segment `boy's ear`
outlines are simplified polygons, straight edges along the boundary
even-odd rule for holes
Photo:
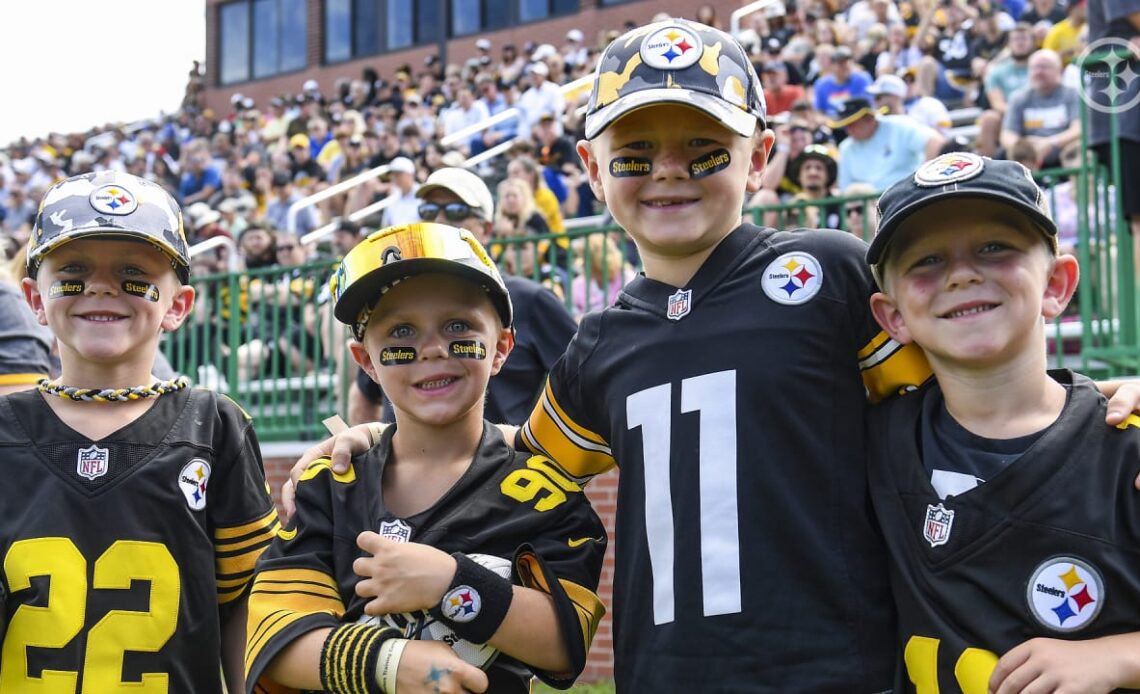
[[[493,376],[498,374],[513,348],[515,340],[513,329],[508,328],[504,328],[500,333],[495,346],[495,351],[493,356],[491,374]]]
[[[912,340],[901,314],[894,300],[888,295],[882,292],[876,292],[870,297],[871,310],[878,324],[899,344],[909,344]]]
[[[593,152],[592,142],[583,139],[578,141],[576,148],[583,165],[590,187],[596,198],[603,203],[605,202],[604,191],[601,183],[599,163]]]
[[[1047,280],[1042,306],[1042,315],[1047,320],[1052,320],[1061,314],[1071,300],[1076,290],[1079,280],[1079,265],[1077,259],[1070,255],[1064,254],[1056,258]]]
[[[42,325],[47,326],[46,314],[44,308],[43,296],[39,291],[35,280],[26,277],[21,280],[21,286],[26,302],[32,310],[38,323]]]
[[[180,285],[175,294],[173,302],[162,319],[161,326],[164,331],[173,332],[181,326],[191,312],[196,294],[195,289],[188,285]]]
[[[353,359],[361,368],[375,383],[379,383],[379,381],[375,366],[364,344],[354,339],[348,339],[347,346]]]
[[[766,167],[771,150],[774,144],[775,135],[771,129],[765,129],[760,135],[753,138],[746,189],[750,193],[754,193],[760,190],[763,171]]]

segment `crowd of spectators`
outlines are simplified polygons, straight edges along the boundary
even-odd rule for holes
[[[125,126],[19,140],[0,153],[0,234],[11,256],[27,238],[40,194],[64,175],[108,168],[126,170],[162,183],[182,202],[192,244],[218,236],[232,238],[237,256],[231,260],[224,244],[193,258],[197,277],[237,267],[253,269],[316,261],[319,252],[300,243],[305,233],[338,221],[321,250],[340,255],[372,228],[420,219],[417,188],[434,170],[459,164],[507,141],[506,154],[485,160],[473,168],[499,194],[493,232],[499,239],[564,232],[567,219],[605,213],[590,191],[575,151],[587,89],[566,95],[560,86],[590,74],[600,49],[620,32],[615,28],[590,37],[574,28],[557,44],[475,42],[475,56],[445,66],[432,59],[382,75],[370,68],[325,85],[307,79],[296,93],[280,95],[262,103],[236,93],[223,113],[202,107],[203,75],[195,64],[182,108],[170,116]],[[869,236],[875,223],[864,202],[923,160],[943,151],[964,150],[1020,160],[1033,170],[1070,162],[1079,131],[1078,72],[1071,62],[1087,42],[1083,0],[924,0],[784,0],[745,17],[739,33],[761,76],[776,144],[760,190],[748,204],[755,207],[828,200],[784,214],[774,209],[763,218],[770,225],[834,226]],[[539,277],[579,314],[611,301],[637,261],[621,238],[602,237],[593,244],[552,241],[497,244],[504,270]],[[313,206],[292,210],[294,202],[379,165],[389,172]],[[454,134],[513,107],[519,114],[480,132],[455,139]],[[244,348],[255,368],[278,338],[258,336],[258,343]],[[383,199],[387,207],[354,225],[343,220],[349,215]],[[692,17],[728,29],[711,5],[702,5]],[[974,113],[964,128],[953,122],[954,113]],[[855,206],[834,197],[863,195]],[[635,17],[626,28],[651,18]]]

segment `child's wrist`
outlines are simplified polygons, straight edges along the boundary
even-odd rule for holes
[[[363,692],[370,694],[383,694],[379,677],[380,651],[385,642],[400,638],[400,632],[394,628],[355,623],[338,625],[331,630],[323,643],[320,656],[319,675],[323,690],[337,694],[345,694]]]
[[[376,676],[376,682],[385,694],[395,694],[396,690],[398,668],[403,652],[410,640],[399,638],[391,638],[384,641],[379,648],[377,661]]]
[[[459,551],[450,555],[455,559],[457,567],[453,578],[438,604],[428,612],[451,628],[456,635],[473,643],[482,644],[490,640],[505,619],[513,598],[513,588],[510,581],[476,562]]]

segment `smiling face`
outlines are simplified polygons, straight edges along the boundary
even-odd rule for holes
[[[513,344],[513,333],[502,328],[492,304],[484,291],[471,282],[446,274],[423,274],[401,281],[386,292],[370,318],[362,343],[350,344],[353,356],[370,377],[379,383],[395,408],[398,426],[410,423],[439,427],[450,425],[468,418],[482,419],[484,397],[488,380],[499,371]],[[482,344],[486,350],[484,359],[452,355],[451,344],[457,342]],[[410,349],[415,351],[415,357],[406,363],[384,365],[385,350],[391,351],[406,352]]]
[[[147,243],[89,238],[66,243],[44,257],[36,279],[23,279],[24,295],[40,323],[49,326],[59,341],[64,383],[77,386],[85,377],[72,374],[99,371],[125,374],[138,372],[137,380],[126,385],[145,383],[150,373],[160,332],[178,329],[193,305],[194,289],[180,284],[167,256]],[[143,295],[151,284],[158,294]],[[114,387],[122,384],[102,383],[98,387]]]
[[[1070,256],[1053,257],[1041,233],[1028,220],[998,203],[975,199],[957,199],[935,203],[915,213],[900,227],[882,266],[886,292],[874,295],[871,306],[879,323],[900,343],[917,342],[926,352],[937,373],[939,366],[983,368],[1010,363],[1027,355],[1044,360],[1044,319],[1058,316],[1071,297],[1077,282],[1077,261]]]
[[[755,137],[742,137],[698,110],[675,104],[662,104],[634,111],[615,122],[592,141],[580,141],[577,149],[585,164],[593,193],[604,201],[618,223],[634,238],[643,257],[647,276],[659,279],[669,274],[662,266],[671,262],[693,264],[693,272],[721,239],[739,225],[745,193],[759,190],[760,177],[774,138],[769,130]],[[698,177],[691,176],[690,165],[725,149],[730,157],[727,166]],[[618,158],[647,160],[651,167],[649,174],[613,176],[610,165]]]

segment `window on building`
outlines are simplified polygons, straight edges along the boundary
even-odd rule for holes
[[[530,22],[563,15],[572,14],[578,9],[578,0],[518,0],[518,18],[520,23]]]
[[[306,0],[242,0],[220,6],[220,80],[222,84],[230,84],[298,70],[306,66]]]

